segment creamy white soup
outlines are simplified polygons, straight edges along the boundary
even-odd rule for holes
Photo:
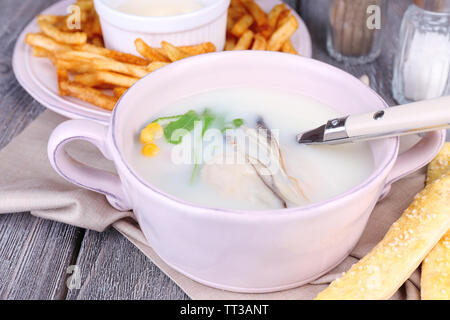
[[[167,16],[178,15],[187,13],[195,11],[200,9],[204,6],[200,0],[126,0],[118,5],[116,9],[129,14],[144,16]]]
[[[131,163],[135,171],[150,184],[166,193],[191,203],[212,207],[247,210],[263,210],[296,207],[324,200],[344,192],[359,184],[369,176],[373,168],[372,154],[367,142],[332,146],[316,146],[300,145],[295,141],[296,134],[320,125],[332,118],[340,116],[337,112],[313,99],[301,95],[279,91],[251,88],[235,88],[218,90],[191,96],[165,108],[146,122],[136,133]],[[150,129],[145,129],[148,123]]]

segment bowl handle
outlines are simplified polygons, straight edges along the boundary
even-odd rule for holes
[[[440,151],[445,141],[446,134],[446,130],[442,130],[440,131],[433,131],[426,134],[424,136],[419,142],[410,149],[402,154],[398,157],[394,166],[387,178],[387,182],[380,198],[381,199],[385,197],[389,193],[391,185],[395,182],[413,172],[427,165]]]
[[[77,140],[85,140],[95,145],[107,159],[112,160],[106,143],[107,131],[107,127],[98,123],[87,120],[70,120],[60,124],[52,133],[49,140],[47,149],[50,162],[55,171],[65,179],[70,182],[83,188],[91,190],[105,195],[109,203],[115,208],[121,211],[127,211],[131,209],[124,195],[120,178],[115,174],[87,166],[75,160],[65,152],[64,147],[67,143]]]

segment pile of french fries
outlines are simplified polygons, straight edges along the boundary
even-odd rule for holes
[[[41,32],[27,34],[25,42],[32,47],[34,56],[49,58],[55,67],[58,81],[59,95],[64,96],[71,96],[87,102],[107,110],[112,110],[118,100],[133,84],[146,75],[170,63],[187,57],[216,51],[214,44],[208,42],[190,46],[175,46],[167,42],[163,41],[160,48],[151,47],[140,38],[135,40],[135,47],[141,57],[104,48],[101,26],[92,0],[78,0],[75,4],[81,11],[80,28],[76,29],[69,28],[69,21],[72,15],[39,15],[37,19]],[[276,6],[267,15],[254,0],[233,0],[228,11],[227,37],[225,50],[270,50],[297,54],[289,39],[298,28],[298,22],[284,3]]]
[[[257,50],[280,51],[294,54],[298,54],[290,40],[291,36],[295,33],[299,26],[298,21],[287,6],[283,3],[274,6],[268,14],[262,10],[260,6],[253,0],[232,0],[228,12],[226,50]]]

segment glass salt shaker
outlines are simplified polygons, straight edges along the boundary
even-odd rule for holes
[[[368,63],[376,59],[381,52],[383,32],[383,27],[387,11],[387,0],[330,0],[329,23],[327,33],[327,50],[332,57],[339,61],[350,64],[361,64]]]
[[[450,0],[415,0],[413,4],[408,8],[404,15],[400,32],[399,47],[395,59],[393,83],[393,95],[398,103],[404,104],[420,100],[431,99],[450,94]]]

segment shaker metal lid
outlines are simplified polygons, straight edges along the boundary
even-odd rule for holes
[[[419,7],[425,10],[436,12],[450,12],[450,0],[414,0],[414,3]]]

